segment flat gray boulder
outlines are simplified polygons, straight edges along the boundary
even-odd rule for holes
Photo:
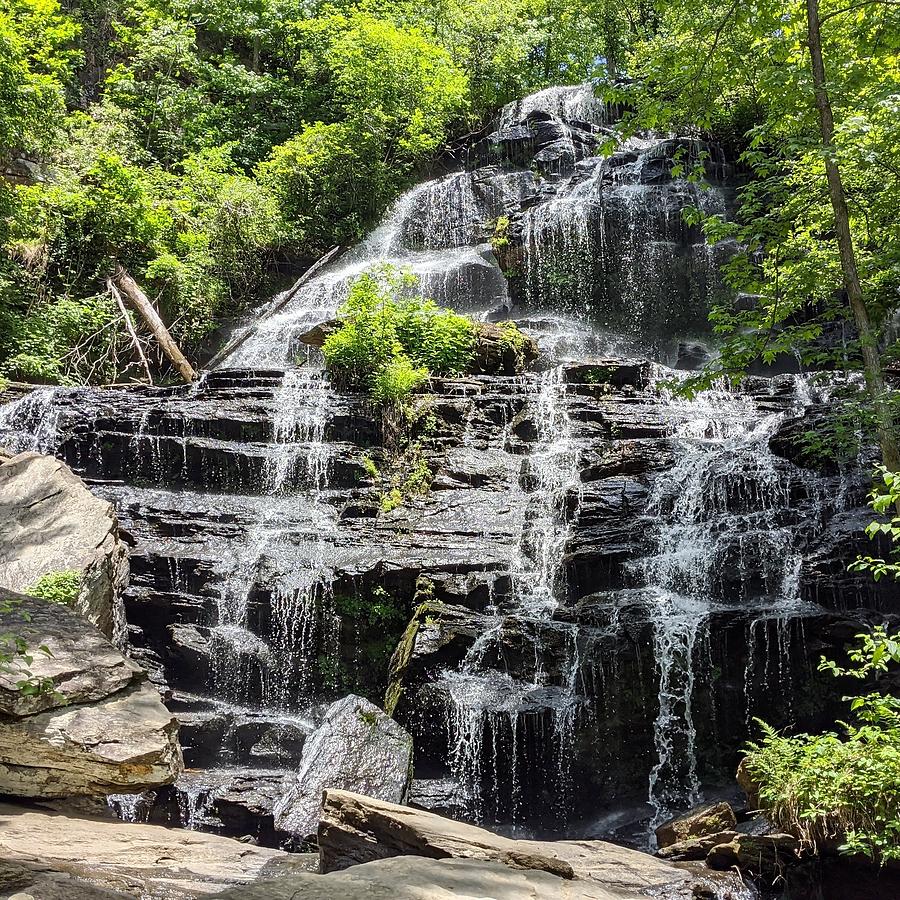
[[[29,797],[104,796],[111,793],[135,793],[173,783],[183,767],[176,718],[165,708],[155,687],[148,682],[144,670],[126,658],[90,624],[65,606],[0,589],[0,633],[17,635],[26,643],[31,662],[19,659],[9,671],[0,675],[0,793]],[[20,684],[29,680],[42,688],[38,693],[22,692]]]
[[[323,791],[327,788],[340,788],[362,792],[383,800],[401,803],[406,799],[412,773],[412,739],[408,732],[373,704],[361,697],[350,695],[330,706],[321,725],[304,744],[299,770],[274,809],[276,828],[302,839],[315,835],[318,829]]]
[[[17,890],[41,900],[75,900],[125,896],[150,900],[176,900],[213,895],[229,887],[310,869],[310,856],[258,847],[221,836],[152,825],[125,823],[116,819],[82,817],[0,803],[0,857],[8,868],[7,878]],[[3,870],[0,866],[0,896],[4,896]]]
[[[120,641],[124,633],[124,617],[120,596],[128,576],[127,548],[119,536],[116,516],[111,503],[94,496],[68,466],[51,456],[27,452],[0,461],[0,585],[14,591],[25,592],[43,576],[53,572],[74,571],[81,575],[80,591],[72,607],[97,627],[106,636]]]
[[[142,677],[143,669],[127,658],[89,622],[65,606],[0,588],[0,633],[15,635],[25,641],[32,662],[16,661],[8,672],[0,672],[0,714],[21,717],[56,707],[99,700],[125,688]],[[52,689],[36,694],[24,693],[18,685],[30,675]]]

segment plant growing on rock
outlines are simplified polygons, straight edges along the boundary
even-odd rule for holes
[[[365,391],[381,404],[400,403],[431,376],[452,376],[462,373],[471,361],[475,339],[475,324],[471,320],[414,293],[415,277],[389,265],[359,275],[351,287],[348,299],[338,312],[342,325],[326,339],[322,348],[327,368],[333,381],[340,387]]]
[[[886,575],[900,580],[900,473],[892,472],[882,466],[877,469],[875,486],[870,495],[871,505],[876,512],[886,516],[893,510],[894,514],[885,521],[873,521],[866,527],[866,533],[873,539],[881,535],[888,536],[893,546],[889,560],[867,556],[861,556],[849,567],[854,571],[869,571],[876,582]]]
[[[16,688],[24,695],[31,696],[48,692],[53,690],[53,679],[40,678],[33,675],[29,669],[34,661],[34,652],[22,636],[11,632],[0,632],[0,678],[14,682]],[[0,616],[16,615],[23,622],[28,622],[30,618],[29,614],[20,608],[21,600],[8,596],[0,596]],[[49,657],[52,653],[46,645],[40,645],[36,651]]]
[[[415,403],[411,395],[431,377],[459,375],[472,361],[476,336],[475,322],[414,293],[416,278],[389,265],[360,275],[352,285],[347,301],[338,312],[342,325],[325,340],[322,348],[330,378],[340,387],[364,391],[381,407],[384,441],[388,452],[387,487],[380,499],[381,510],[387,513],[406,502],[410,497],[427,493],[433,476],[416,436],[434,426],[430,400],[425,396]],[[375,478],[379,477],[378,471],[367,470]]]
[[[77,599],[81,585],[81,576],[79,572],[70,570],[52,572],[45,574],[29,587],[27,592],[31,595],[48,601],[67,605],[71,605]]]

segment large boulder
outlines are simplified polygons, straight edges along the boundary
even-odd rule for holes
[[[785,867],[797,863],[801,844],[795,837],[785,834],[751,835],[747,834],[735,834],[730,841],[718,844],[711,849],[706,858],[707,865],[716,870],[730,870],[736,868],[753,876],[757,876],[773,881],[780,876]]]
[[[375,705],[358,696],[350,695],[332,704],[326,713],[323,723],[308,739],[304,747],[299,769],[292,783],[276,805],[274,811],[276,828],[302,839],[315,835],[318,827],[323,789],[340,788],[363,792],[383,800],[401,803],[405,801],[412,773],[412,739],[406,731]]]
[[[80,589],[72,607],[90,621],[108,637],[120,642],[124,635],[124,618],[120,596],[128,576],[127,548],[119,537],[117,520],[112,504],[93,495],[68,466],[51,456],[25,452],[0,462],[0,585],[14,591],[25,592],[43,576],[53,572],[74,571],[80,574]]]
[[[138,792],[172,783],[182,769],[177,720],[163,705],[156,689],[146,680],[146,672],[125,657],[92,626],[65,606],[0,589],[0,633],[16,635],[26,646],[30,662],[20,657],[0,678],[0,793],[31,797],[59,797]],[[27,682],[32,690],[21,691],[21,682]]]
[[[266,849],[216,835],[164,827],[120,822],[112,818],[86,818],[0,803],[0,857],[13,871],[8,874],[16,879],[9,886],[41,900],[84,900],[109,896],[105,891],[117,892],[111,896],[142,897],[151,900],[177,900],[210,895],[234,885],[246,885],[256,879],[309,870],[315,863],[308,856]],[[0,896],[7,896],[3,873],[0,867]],[[68,892],[53,893],[54,886],[68,887]]]
[[[735,814],[729,803],[723,802],[708,804],[696,807],[683,814],[664,823],[657,828],[655,834],[658,847],[663,848],[686,840],[734,830],[737,820]]]
[[[704,880],[690,871],[640,852],[601,841],[562,841],[548,842],[510,839],[471,825],[443,818],[434,814],[338,790],[327,790],[325,794],[319,832],[320,870],[325,873],[353,866],[352,873],[359,864],[397,856],[412,856],[443,860],[450,858],[501,864],[513,870],[533,870],[555,879],[557,893],[550,896],[596,896],[609,898],[630,897],[649,894],[668,897],[690,897],[693,889]],[[595,894],[577,893],[586,881],[603,889]]]

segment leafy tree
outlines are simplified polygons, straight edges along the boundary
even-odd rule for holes
[[[4,163],[12,152],[34,153],[45,150],[51,143],[64,111],[64,84],[76,55],[71,47],[78,30],[75,24],[60,13],[60,5],[54,0],[1,0],[0,5],[0,163]]]
[[[726,5],[704,0],[678,0],[662,8],[658,31],[637,45],[632,62],[640,85],[635,91],[634,122],[654,126],[692,121],[736,146],[750,174],[735,221],[706,220],[710,239],[732,239],[742,248],[726,269],[738,299],[713,310],[713,327],[725,339],[722,354],[695,384],[726,374],[738,376],[757,360],[772,362],[782,353],[799,354],[814,363],[864,371],[886,465],[897,468],[892,406],[877,357],[879,337],[895,306],[900,275],[895,218],[888,211],[898,192],[897,119],[891,116],[900,84],[897,56],[900,10],[888,3],[844,4],[799,2]],[[851,321],[856,338],[835,347],[825,339],[831,328]]]

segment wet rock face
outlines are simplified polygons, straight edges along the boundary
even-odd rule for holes
[[[64,464],[53,457],[34,453],[23,453],[0,462],[0,585],[14,591],[24,592],[44,575],[55,572],[74,571],[80,575],[82,585],[72,607],[109,637],[119,640],[123,637],[124,615],[120,596],[128,577],[127,549],[119,535],[117,518],[111,504],[91,494],[82,481]]]
[[[104,796],[111,793],[141,791],[172,783],[183,768],[175,718],[163,705],[155,688],[145,681],[145,673],[104,639],[96,629],[64,606],[0,590],[0,600],[6,610],[0,616],[0,629],[24,639],[34,660],[26,667],[20,660],[13,671],[0,678],[0,792],[28,797]],[[28,676],[46,687],[36,695],[23,695],[16,684]]]
[[[340,788],[359,791],[380,799],[400,803],[406,800],[412,769],[412,740],[408,733],[376,706],[362,698],[351,695],[333,704],[328,710],[323,722],[307,741],[296,777],[275,806],[275,825],[280,830],[303,840],[316,834],[318,826],[324,788]]]
[[[847,580],[848,538],[866,519],[864,478],[809,471],[777,456],[761,471],[758,451],[722,451],[699,473],[715,506],[699,532],[715,536],[708,562],[710,607],[681,619],[645,587],[644,559],[659,555],[657,529],[679,502],[690,473],[677,468],[693,440],[707,440],[734,397],[706,415],[669,399],[646,362],[598,358],[556,374],[447,380],[434,385],[433,424],[421,444],[434,478],[429,494],[386,512],[365,458],[379,460],[380,418],[363,397],[336,394],[313,375],[298,384],[278,371],[221,371],[191,389],[58,393],[54,399],[60,452],[113,502],[134,546],[127,604],[134,658],[145,661],[181,719],[188,766],[231,768],[204,788],[185,780],[163,807],[170,822],[195,809],[198,826],[278,843],[272,810],[278,779],[297,771],[304,744],[331,702],[350,691],[382,703],[392,655],[420,602],[415,584],[424,574],[433,586],[395,688],[398,720],[415,738],[417,776],[457,785],[418,802],[480,821],[516,822],[552,834],[602,834],[598,813],[647,798],[647,775],[659,761],[655,724],[659,714],[661,621],[697,623],[672,636],[675,659],[690,658],[697,773],[712,780],[730,777],[751,716],[815,728],[841,709],[838,689],[815,669],[821,653],[834,654],[860,627],[842,615],[884,601],[883,588]],[[783,528],[799,539],[798,590],[815,605],[780,615],[767,599],[783,575],[770,564],[788,552],[758,539]],[[545,577],[536,548],[552,542],[559,559],[558,604],[550,617],[515,610]],[[750,382],[736,419],[791,411],[793,381]],[[550,481],[543,461],[568,459],[566,481]],[[458,677],[468,657],[480,660],[475,678]],[[295,430],[276,422],[294,404]],[[822,499],[840,496],[845,507],[833,513]],[[321,408],[320,433],[303,418]],[[677,430],[696,427],[698,437],[680,438]],[[566,457],[551,449],[562,434]]]
[[[417,778],[455,787],[418,796],[468,819],[555,834],[601,836],[625,809],[655,824],[697,801],[704,785],[730,778],[754,716],[816,729],[840,714],[840,688],[815,670],[820,654],[836,655],[871,611],[888,606],[889,591],[845,570],[858,547],[849,539],[865,516],[866,473],[807,467],[783,438],[810,397],[793,377],[748,379],[737,392],[720,391],[688,401],[665,386],[674,374],[644,360],[699,364],[708,303],[720,289],[716,266],[729,247],[708,248],[680,214],[688,203],[728,215],[733,177],[715,151],[707,159],[707,191],[685,182],[674,166],[698,161],[704,148],[693,142],[643,136],[602,157],[611,112],[582,87],[545,91],[504,112],[458,171],[409,191],[370,238],[301,290],[282,313],[263,321],[228,364],[189,388],[35,392],[2,431],[53,449],[114,505],[134,548],[127,602],[132,652],[183,719],[188,765],[216,771],[184,779],[167,808],[203,828],[238,829],[275,841],[271,787],[297,764],[329,704],[351,692],[390,706],[415,739]],[[363,396],[335,393],[298,337],[334,315],[355,275],[383,259],[413,268],[424,294],[493,323],[512,316],[541,346],[534,372],[437,380],[416,432],[421,466],[400,480],[431,489],[393,502],[381,415]],[[429,582],[427,603],[416,586]]]

